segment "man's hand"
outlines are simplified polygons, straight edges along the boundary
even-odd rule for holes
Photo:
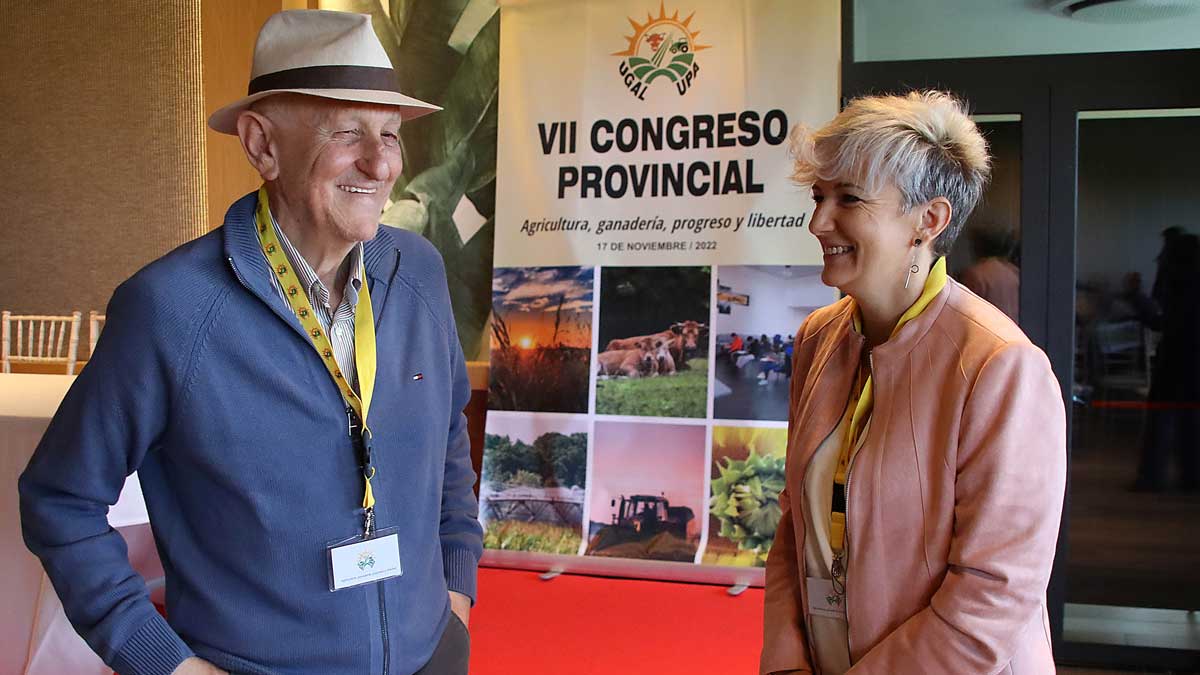
[[[212,664],[197,657],[189,657],[184,661],[173,671],[172,675],[230,675],[227,671],[221,670]]]
[[[449,591],[451,609],[458,617],[462,622],[464,626],[469,626],[469,618],[471,607],[471,601],[469,597],[463,594],[453,591]]]

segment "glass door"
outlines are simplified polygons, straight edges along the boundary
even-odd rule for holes
[[[1070,476],[1071,494],[1064,522],[1067,534],[1063,641],[1083,645],[1128,647],[1200,654],[1200,443],[1200,166],[1200,109],[1089,110],[1076,113],[1077,139],[1071,454]]]

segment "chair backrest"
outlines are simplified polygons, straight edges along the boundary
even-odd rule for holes
[[[47,364],[63,363],[68,375],[73,374],[76,366],[81,314],[77,311],[68,316],[15,315],[5,310],[0,317],[0,339],[2,347],[3,373],[11,372],[12,363]]]
[[[1125,352],[1133,352],[1140,355],[1144,340],[1142,324],[1138,321],[1118,321],[1116,322],[1098,322],[1095,327],[1095,334],[1097,347],[1102,354],[1109,355]]]
[[[99,336],[106,319],[106,315],[99,313],[92,309],[89,313],[89,350],[88,357],[91,358],[94,353]]]
[[[1094,336],[1097,353],[1099,381],[1102,388],[1124,388],[1131,387],[1144,388],[1149,386],[1149,373],[1148,362],[1145,356],[1145,332],[1141,323],[1137,321],[1128,320],[1113,322],[1098,322],[1095,327]]]

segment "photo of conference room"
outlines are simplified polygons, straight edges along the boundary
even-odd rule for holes
[[[720,419],[765,420],[787,421],[788,401],[793,337],[805,318],[814,310],[836,300],[836,291],[824,285],[820,278],[821,266],[722,266],[718,268],[717,311],[714,328],[716,351],[714,390],[714,417]]]

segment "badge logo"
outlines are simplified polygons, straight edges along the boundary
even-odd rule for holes
[[[664,6],[661,2],[659,14],[656,18],[648,11],[645,23],[639,23],[632,17],[627,18],[633,30],[633,36],[624,36],[628,43],[627,49],[611,55],[622,57],[618,70],[623,82],[632,95],[640,100],[645,100],[646,91],[657,81],[663,78],[674,85],[678,95],[683,96],[689,91],[700,71],[695,54],[712,46],[697,43],[700,31],[691,29],[690,25],[695,16],[695,12],[680,21],[678,9],[670,16],[666,15]]]
[[[376,562],[372,551],[363,551],[358,554],[357,566],[360,570],[364,571],[369,568],[373,568]]]

